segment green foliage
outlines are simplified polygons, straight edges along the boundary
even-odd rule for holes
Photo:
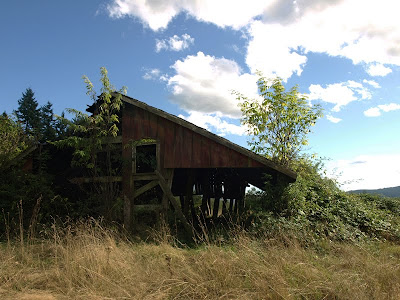
[[[281,78],[269,79],[264,78],[261,73],[258,73],[259,77],[257,84],[259,93],[262,99],[250,99],[238,92],[233,92],[237,97],[243,116],[241,122],[248,127],[248,132],[252,137],[249,143],[252,150],[265,156],[283,165],[288,166],[297,156],[302,147],[308,144],[307,134],[310,132],[310,129],[322,115],[322,108],[318,105],[309,105],[306,97],[300,94],[297,86],[292,87],[289,91],[286,91]]]
[[[4,114],[0,116],[0,171],[4,171],[4,170],[20,153],[26,149],[28,144],[28,140],[21,127],[19,123],[13,120],[10,116]]]
[[[262,204],[260,209],[256,210],[255,214],[257,218],[255,223],[257,230],[273,232],[279,231],[290,232],[306,242],[323,238],[342,241],[355,241],[365,239],[385,239],[396,240],[400,239],[400,198],[388,198],[380,196],[348,194],[338,188],[335,182],[323,175],[323,165],[321,160],[314,160],[308,157],[303,157],[293,165],[298,174],[297,180],[282,191],[279,196],[273,199],[267,192],[258,194],[258,199]]]
[[[59,123],[54,118],[52,103],[48,102],[44,105],[38,108],[38,103],[34,97],[34,93],[31,88],[28,88],[20,100],[18,100],[19,107],[15,112],[19,122],[23,125],[24,132],[29,136],[34,138],[37,141],[42,142],[53,141],[58,138],[63,132],[59,130]]]
[[[56,139],[57,132],[56,129],[56,123],[54,117],[52,105],[49,101],[44,106],[40,107],[40,140],[43,141],[52,141]]]
[[[61,122],[68,125],[71,135],[61,140],[53,143],[60,147],[70,147],[74,148],[74,164],[97,170],[96,165],[98,152],[112,146],[111,144],[106,142],[108,138],[117,136],[119,129],[117,124],[119,123],[119,112],[122,104],[121,95],[126,93],[126,87],[121,88],[117,94],[115,87],[110,84],[106,68],[101,67],[101,80],[102,86],[99,97],[97,97],[92,83],[85,75],[83,78],[87,89],[87,93],[95,103],[97,110],[95,114],[89,115],[77,110],[70,108],[66,111],[74,115],[74,119],[71,122],[63,117],[57,117]]]
[[[22,98],[18,100],[18,108],[15,112],[18,119],[23,125],[24,131],[29,135],[33,136],[38,137],[40,132],[40,110],[38,107],[38,103],[34,97],[34,93],[31,88],[27,88],[24,94],[22,94]]]
[[[92,83],[85,75],[83,78],[87,89],[87,93],[94,102],[95,111],[91,116],[74,109],[67,109],[67,111],[75,116],[72,122],[62,117],[57,117],[62,124],[67,124],[70,135],[53,143],[59,147],[69,147],[73,149],[73,165],[82,167],[88,171],[90,177],[106,177],[115,176],[120,172],[121,156],[116,156],[120,147],[112,143],[112,139],[118,135],[119,129],[118,125],[119,121],[119,115],[122,104],[122,94],[126,94],[126,88],[124,87],[117,92],[114,86],[110,83],[106,68],[101,67],[101,80],[102,86],[98,97]],[[113,214],[118,213],[119,207],[118,203],[119,188],[119,184],[115,182],[94,182],[91,187],[89,198],[94,199],[99,203],[102,208],[102,215],[109,219],[114,218]]]

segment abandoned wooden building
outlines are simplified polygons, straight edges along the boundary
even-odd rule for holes
[[[155,211],[161,214],[166,214],[169,209],[173,210],[187,230],[191,230],[190,223],[200,216],[215,219],[218,215],[227,213],[238,214],[244,210],[244,197],[246,187],[250,184],[263,189],[265,181],[264,174],[269,174],[273,181],[280,177],[289,182],[293,182],[297,176],[294,172],[225,139],[193,124],[185,120],[127,96],[122,96],[123,105],[120,123],[120,135],[114,143],[121,143],[121,149],[123,160],[130,162],[123,168],[121,176],[113,180],[122,181],[122,190],[124,202],[124,224],[128,229],[134,226],[136,213],[140,211]],[[194,196],[201,200],[201,205],[195,209],[193,202]],[[87,109],[94,114],[96,110],[96,103]]]

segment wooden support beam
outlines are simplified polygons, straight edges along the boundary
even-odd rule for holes
[[[222,183],[216,181],[214,185],[214,189],[215,193],[214,197],[213,214],[212,218],[215,220],[217,219],[219,210],[220,202],[220,200],[222,196]]]
[[[166,182],[169,189],[171,189],[173,181],[174,171],[174,169],[164,169],[163,171]],[[168,197],[164,194],[162,198],[163,214],[164,219],[167,220],[167,214],[169,205],[168,204]]]
[[[147,204],[145,205],[133,205],[133,209],[135,212],[150,211],[161,211],[163,209],[162,205],[156,204]]]
[[[120,182],[122,181],[122,177],[120,176],[106,176],[102,177],[85,177],[73,178],[69,180],[71,183],[78,184],[84,183],[101,182],[105,183],[116,182]]]
[[[192,227],[190,225],[187,221],[178,203],[172,193],[170,188],[168,186],[166,181],[159,171],[157,169],[155,172],[158,177],[160,186],[164,193],[164,195],[166,195],[173,206],[175,210],[175,212],[177,216],[181,221],[184,227],[188,234],[193,235]]]
[[[151,172],[153,173],[136,173],[132,174],[132,176],[135,181],[142,180],[158,180],[157,174],[156,176],[155,173]]]
[[[147,191],[154,187],[158,185],[160,183],[156,180],[154,180],[139,188],[134,192],[133,197],[134,198],[135,198]]]

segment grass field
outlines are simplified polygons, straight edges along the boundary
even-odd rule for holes
[[[386,242],[359,244],[342,244],[321,241],[317,247],[307,249],[300,246],[295,240],[251,238],[246,233],[238,232],[227,241],[215,239],[215,242],[202,243],[190,248],[177,244],[165,229],[154,233],[156,242],[132,242],[111,230],[103,228],[98,222],[92,221],[65,226],[61,228],[54,226],[41,235],[45,238],[21,243],[17,241],[2,244],[0,250],[0,299],[7,299],[400,299],[400,246]]]

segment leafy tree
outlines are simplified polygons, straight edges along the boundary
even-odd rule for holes
[[[71,147],[74,149],[73,156],[73,164],[79,166],[85,167],[89,172],[93,178],[101,176],[106,177],[115,176],[117,171],[113,164],[113,160],[112,156],[115,152],[114,145],[110,139],[118,135],[119,112],[122,104],[121,96],[126,93],[126,87],[121,88],[116,94],[116,88],[110,83],[106,68],[101,67],[101,79],[102,86],[98,97],[92,83],[87,76],[83,76],[87,89],[87,93],[94,102],[96,109],[96,114],[89,115],[74,109],[67,109],[68,112],[75,115],[74,120],[70,121],[64,118],[58,117],[61,121],[68,124],[68,128],[72,135],[54,143],[61,147]],[[103,198],[105,206],[104,213],[108,218],[110,216],[113,202],[119,193],[117,184],[113,182],[100,183],[93,180],[94,184],[95,192]]]
[[[257,99],[250,99],[236,91],[234,93],[237,97],[243,115],[241,122],[248,127],[248,133],[253,136],[249,142],[252,150],[265,156],[285,166],[290,166],[291,163],[297,156],[302,147],[308,144],[308,140],[307,136],[311,128],[322,115],[322,108],[318,105],[311,106],[304,95],[300,94],[297,85],[286,91],[281,78],[267,79],[258,72],[259,78],[257,83],[261,100]]]
[[[22,98],[18,100],[18,108],[15,112],[18,119],[23,125],[24,130],[27,134],[32,135],[36,137],[39,135],[40,129],[40,110],[38,107],[38,103],[34,97],[34,93],[31,88],[27,88],[24,94],[22,94]]]
[[[4,170],[13,160],[16,157],[27,147],[27,138],[18,122],[15,121],[9,116],[4,112],[0,117],[0,170]]]

